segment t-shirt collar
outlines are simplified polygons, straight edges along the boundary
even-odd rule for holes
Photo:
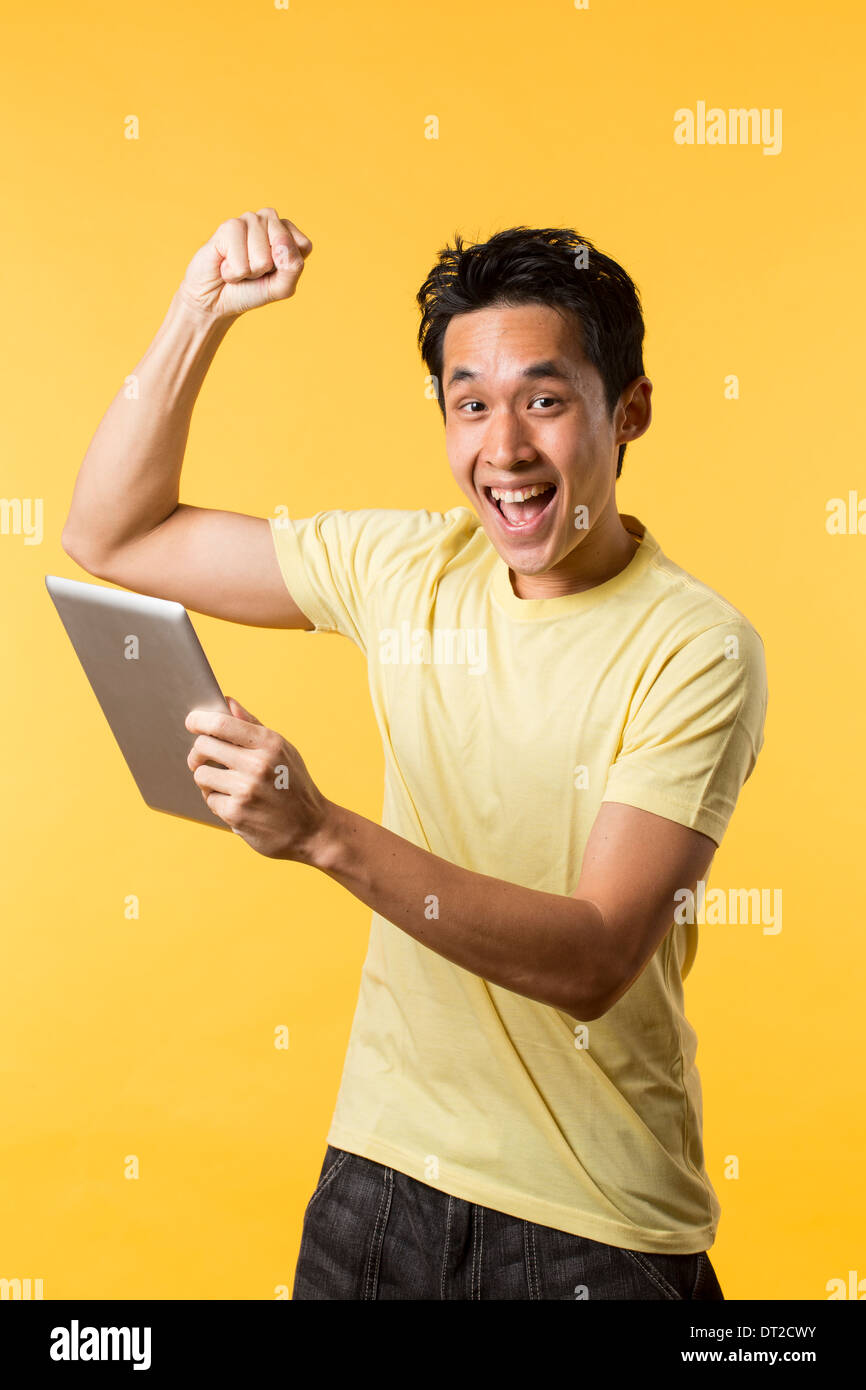
[[[508,566],[495,551],[495,564],[492,582],[492,594],[498,606],[510,616],[520,620],[535,620],[561,617],[593,607],[628,588],[643,574],[659,549],[658,544],[641,521],[633,515],[618,513],[626,530],[640,540],[640,545],[626,566],[617,574],[605,581],[580,592],[541,599],[522,599],[513,592]]]

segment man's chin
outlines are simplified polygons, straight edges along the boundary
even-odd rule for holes
[[[554,563],[551,554],[550,541],[533,545],[510,544],[508,538],[503,536],[500,530],[487,524],[482,516],[482,525],[486,535],[502,561],[516,574],[528,577],[533,577],[547,573]]]

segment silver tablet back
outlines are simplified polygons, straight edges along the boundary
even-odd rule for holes
[[[184,607],[179,603],[47,574],[46,586],[87,677],[145,802],[154,809],[230,831],[230,827],[208,809],[186,760],[196,736],[185,728],[184,720],[193,707],[230,712]]]

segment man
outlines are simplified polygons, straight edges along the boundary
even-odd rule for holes
[[[636,288],[621,267],[569,230],[512,228],[477,246],[444,248],[420,292],[420,344],[443,416],[450,466],[470,505],[439,512],[373,509],[268,520],[177,504],[179,477],[193,403],[220,340],[240,312],[293,294],[312,243],[294,224],[267,207],[225,223],[196,255],[137,374],[140,400],[113,401],[82,463],[62,543],[91,574],[236,622],[345,634],[365,652],[387,766],[382,826],[330,802],[312,782],[298,751],[232,699],[232,716],[192,711],[190,768],[209,806],[258,852],[318,867],[373,909],[370,941],[342,1080],[319,1182],[306,1208],[294,1299],[722,1299],[709,1254],[720,1208],[704,1164],[695,1034],[683,1011],[683,980],[695,953],[695,928],[677,906],[705,875],[762,745],[767,696],[763,643],[745,616],[666,556],[641,520],[616,511],[615,488],[626,447],[649,428],[651,385],[642,368],[643,321]]]

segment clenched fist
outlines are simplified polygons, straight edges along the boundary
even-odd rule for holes
[[[252,308],[292,297],[313,242],[288,219],[281,219],[273,208],[266,207],[223,222],[207,243],[194,255],[177,294],[186,307],[211,319],[232,319]]]

